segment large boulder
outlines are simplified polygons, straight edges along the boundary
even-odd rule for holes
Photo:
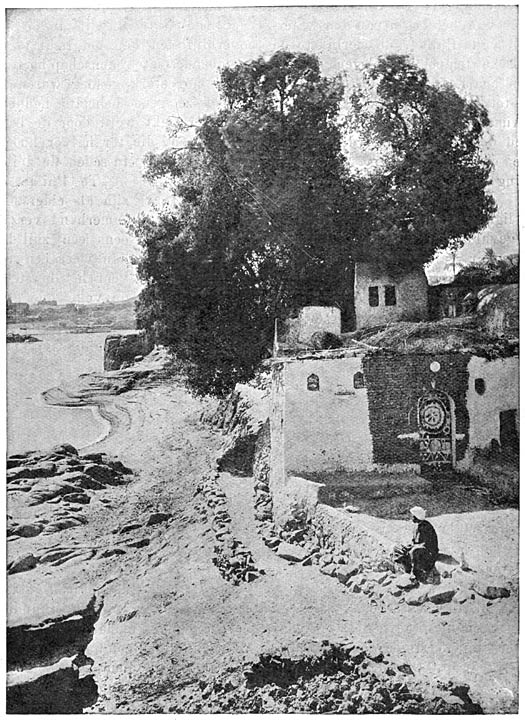
[[[7,566],[7,570],[8,574],[14,574],[27,571],[35,568],[38,562],[38,558],[31,553],[25,553],[9,561]]]
[[[51,453],[58,455],[78,455],[78,451],[73,445],[66,443],[53,447]]]
[[[30,478],[36,478],[49,477],[54,475],[56,471],[56,465],[52,462],[49,461],[45,462],[39,462],[36,464],[16,466],[7,470],[6,477],[8,483],[12,482],[19,479]]]
[[[106,337],[104,349],[104,370],[107,371],[119,370],[124,363],[130,363],[134,361],[137,356],[145,356],[153,349],[153,345],[144,332],[122,335],[111,335]]]
[[[19,672],[15,671],[7,674],[7,687],[6,691],[7,713],[12,714],[61,714],[82,713],[83,703],[77,699],[78,691],[78,670],[73,664],[73,657],[63,658],[51,666],[45,666]]]
[[[38,483],[37,485],[33,486],[28,495],[28,505],[33,506],[47,501],[59,496],[71,493],[76,492],[78,488],[74,483],[78,478],[71,478],[71,483],[64,479],[67,476],[65,475],[59,477],[61,478]],[[73,475],[81,475],[81,473],[67,473],[68,480]]]
[[[10,522],[8,529],[8,535],[14,535],[25,538],[30,538],[38,536],[42,532],[43,524],[38,522],[17,524],[16,522]]]
[[[45,576],[40,576],[35,572],[12,575],[8,584],[7,651],[8,670],[22,668],[33,668],[42,665],[51,665],[64,656],[72,656],[84,650],[90,640],[96,620],[100,611],[100,605],[90,588],[76,589],[69,585],[65,585],[58,580],[52,581]]]

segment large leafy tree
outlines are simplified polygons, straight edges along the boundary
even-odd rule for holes
[[[455,283],[475,288],[483,285],[496,284],[507,284],[519,282],[519,257],[517,254],[504,256],[497,256],[495,252],[492,248],[486,248],[483,258],[478,261],[472,262],[460,269],[455,279]]]
[[[381,261],[391,267],[405,268],[423,264],[431,259],[436,250],[446,248],[452,241],[456,249],[486,225],[495,211],[495,200],[485,191],[490,179],[491,163],[483,157],[480,147],[483,131],[489,124],[488,112],[478,101],[462,98],[451,85],[436,86],[429,82],[425,71],[412,63],[406,56],[389,55],[364,68],[364,83],[352,93],[349,126],[377,156],[373,171],[362,175],[360,200],[363,220],[356,240],[355,257],[364,260]]]
[[[219,72],[220,111],[201,120],[190,143],[182,147],[173,147],[146,158],[146,177],[167,183],[176,199],[175,208],[162,210],[155,218],[146,216],[128,220],[130,228],[144,248],[137,269],[146,286],[137,305],[139,325],[153,330],[156,339],[173,347],[187,368],[190,385],[198,392],[224,393],[237,381],[247,379],[271,345],[274,319],[304,304],[337,304],[348,310],[352,291],[352,266],[348,240],[353,219],[346,199],[351,190],[345,183],[338,118],[343,89],[339,80],[322,77],[316,56],[279,51],[268,60],[261,58]]]
[[[486,190],[492,165],[480,154],[481,135],[489,123],[486,110],[476,101],[463,99],[451,86],[431,86],[424,71],[402,56],[389,56],[364,69],[364,84],[352,93],[347,126],[378,154],[372,170],[358,172],[341,154],[341,102],[344,89],[339,79],[323,77],[316,56],[282,51],[271,56],[221,70],[218,83],[221,105],[218,111],[200,121],[190,142],[147,157],[145,177],[168,185],[175,203],[153,215],[128,220],[143,249],[137,268],[145,286],[137,307],[139,325],[152,331],[156,340],[173,347],[185,366],[191,387],[197,392],[225,393],[237,381],[246,380],[271,345],[274,320],[305,304],[339,304],[348,323],[352,313],[353,261],[358,259],[378,262],[401,270],[428,262],[436,251],[454,243],[457,248],[488,222],[496,207]]]

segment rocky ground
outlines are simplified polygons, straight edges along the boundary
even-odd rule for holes
[[[517,709],[517,591],[513,582],[493,588],[458,563],[448,568],[450,585],[414,588],[389,567],[379,569],[332,552],[315,533],[309,537],[299,518],[282,531],[273,528],[261,485],[255,489],[252,477],[218,470],[215,461],[224,437],[199,421],[206,407],[175,383],[159,379],[106,400],[105,413],[113,420],[113,434],[80,457],[67,445],[43,456],[11,459],[8,474],[9,519],[8,696],[13,711],[64,712],[65,707],[86,712],[392,712],[433,713],[511,712]],[[461,595],[454,578],[468,575]]]

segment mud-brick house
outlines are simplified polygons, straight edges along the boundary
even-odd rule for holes
[[[355,266],[354,297],[356,320],[356,329],[371,327],[402,320],[413,321],[420,321],[428,318],[428,282],[423,268],[415,268],[408,270],[400,270],[388,269],[371,263],[357,262]]]
[[[422,466],[433,466],[437,469],[468,468],[473,459],[473,450],[489,448],[496,443],[504,450],[516,453],[519,433],[518,402],[518,356],[504,357],[489,360],[469,352],[440,352],[420,354],[371,354],[346,349],[338,351],[326,351],[293,358],[275,359],[273,363],[271,417],[272,471],[281,477],[322,472],[349,471],[420,471]]]

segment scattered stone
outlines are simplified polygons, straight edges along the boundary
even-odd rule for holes
[[[415,588],[408,592],[405,597],[405,601],[407,605],[411,605],[418,606],[423,604],[427,599],[429,592],[428,588],[420,586],[422,587]]]
[[[126,542],[127,547],[139,549],[148,546],[150,543],[150,539],[146,537],[145,538],[141,538],[139,539]]]
[[[126,553],[126,549],[119,547],[111,547],[103,550],[99,553],[98,558],[108,558],[117,555],[121,555]]]
[[[458,604],[462,604],[467,601],[467,600],[472,599],[473,594],[472,591],[468,591],[463,589],[460,589],[455,595],[453,599],[453,602]]]
[[[27,553],[9,562],[7,566],[7,571],[10,575],[22,572],[28,571],[35,568],[38,562],[38,558],[31,553]]]
[[[435,569],[441,578],[448,578],[452,577],[452,574],[456,567],[437,561],[436,561],[435,565]]]
[[[406,664],[401,664],[397,666],[398,671],[406,675],[414,675],[414,673],[410,665]]]
[[[218,533],[217,542],[214,548],[213,564],[218,568],[219,572],[224,579],[237,585],[241,582],[252,582],[265,572],[257,568],[250,551],[238,540],[231,535],[231,531],[226,532],[231,522],[228,511],[225,495],[218,483],[219,473],[206,475],[196,490],[196,495],[202,495],[207,508],[204,515],[209,518],[212,529],[216,532],[224,529],[224,532]]]
[[[394,582],[397,587],[402,590],[408,590],[414,588],[416,585],[416,581],[412,579],[408,573],[406,573],[396,578]]]
[[[451,601],[456,593],[456,588],[452,586],[446,586],[443,584],[439,586],[434,586],[429,590],[428,595],[428,600],[435,604],[443,604]]]
[[[359,566],[347,564],[348,565],[341,565],[337,568],[336,572],[336,576],[338,580],[342,583],[346,585],[351,578],[356,575],[359,571]]]
[[[278,546],[276,550],[276,554],[281,558],[295,562],[303,562],[309,555],[308,551],[303,548],[299,546],[293,545],[289,543],[281,541]]]
[[[468,571],[473,570],[465,557],[464,552],[461,552],[460,565],[461,569],[464,571]]]
[[[62,499],[67,502],[78,504],[89,504],[91,501],[91,497],[85,493],[73,493],[64,495]]]
[[[329,576],[335,576],[339,567],[336,563],[330,563],[326,565],[325,565],[320,568],[321,573],[322,573]]]
[[[160,523],[168,521],[171,517],[170,513],[161,512],[158,512],[151,514],[146,524],[147,526],[151,526]]]
[[[499,598],[506,598],[510,596],[510,592],[509,588],[504,586],[497,581],[491,580],[477,580],[473,585],[474,591],[479,595],[490,600],[493,600]]]
[[[140,528],[142,527],[142,523],[133,522],[127,524],[116,530],[113,532],[117,532],[121,534],[127,533]]]

